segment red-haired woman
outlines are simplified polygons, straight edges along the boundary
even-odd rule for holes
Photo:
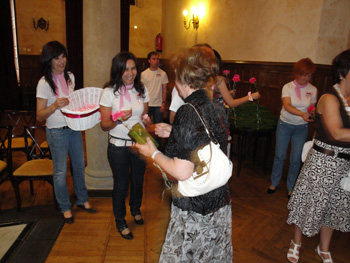
[[[288,197],[290,197],[300,170],[302,148],[307,138],[308,132],[308,123],[312,120],[307,110],[310,105],[315,105],[317,97],[317,89],[312,85],[309,82],[316,68],[313,62],[308,58],[303,58],[297,62],[294,66],[293,72],[295,79],[285,85],[282,90],[282,103],[283,105],[277,125],[275,154],[271,177],[271,184],[267,191],[270,194],[274,193],[281,180],[284,162],[289,144],[291,142],[290,162],[287,183]]]

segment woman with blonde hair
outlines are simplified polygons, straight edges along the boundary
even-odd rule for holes
[[[182,196],[177,190],[177,181],[183,181],[192,176],[194,169],[200,165],[195,157],[199,148],[209,143],[210,139],[200,119],[190,103],[198,110],[219,143],[222,151],[226,150],[228,134],[224,119],[227,117],[219,111],[212,101],[212,95],[208,93],[214,82],[218,69],[214,54],[208,48],[194,47],[183,51],[176,55],[173,61],[176,77],[176,85],[185,102],[178,110],[172,126],[164,123],[156,125],[156,134],[162,137],[169,137],[165,152],[161,154],[150,140],[145,145],[135,144],[143,155],[152,157],[175,183],[172,188],[172,196],[171,217],[160,257],[159,262],[232,262],[232,242],[231,238],[232,226],[232,220],[230,194],[229,186],[226,184],[205,194],[193,197]]]

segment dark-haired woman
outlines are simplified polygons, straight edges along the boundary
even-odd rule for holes
[[[286,223],[294,225],[294,233],[287,256],[289,262],[298,262],[303,235],[310,237],[320,233],[320,238],[319,243],[315,250],[324,263],[333,263],[330,252],[330,243],[334,230],[345,232],[350,232],[350,191],[343,190],[339,183],[347,175],[350,170],[350,60],[350,50],[346,50],[334,58],[332,65],[334,86],[325,93],[320,99],[317,106],[316,115],[316,134],[313,148],[310,151],[301,171],[291,198],[288,205],[290,212]]]
[[[37,121],[46,121],[46,138],[49,145],[52,156],[54,169],[54,173],[53,177],[54,181],[55,196],[63,214],[66,223],[73,224],[74,220],[71,209],[72,205],[70,200],[66,182],[67,168],[67,158],[69,154],[73,170],[72,172],[73,178],[74,188],[77,198],[76,205],[87,212],[92,213],[96,213],[96,209],[92,208],[88,201],[88,196],[87,189],[85,185],[85,172],[84,151],[82,137],[80,131],[74,131],[69,128],[60,110],[63,107],[69,104],[68,95],[74,91],[75,83],[73,74],[67,71],[67,52],[65,47],[57,41],[53,41],[46,44],[43,48],[40,61],[43,76],[39,81],[37,88]]]
[[[132,148],[133,143],[128,135],[129,131],[127,127],[131,127],[138,122],[148,124],[149,118],[145,117],[148,111],[148,104],[149,98],[147,89],[143,85],[140,80],[140,76],[135,56],[129,52],[121,52],[113,58],[109,82],[105,86],[100,100],[101,120],[101,126],[104,131],[109,131],[108,158],[112,171],[114,180],[113,191],[113,211],[115,216],[116,226],[122,237],[129,240],[134,238],[125,220],[126,212],[125,200],[128,192],[129,177],[131,182],[130,197],[130,211],[136,224],[140,225],[144,224],[140,209],[142,201],[144,175],[146,162],[139,155],[135,154]],[[116,116],[119,114],[122,120],[113,120],[112,115]]]

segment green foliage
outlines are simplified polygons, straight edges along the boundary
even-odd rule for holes
[[[277,117],[274,115],[264,106],[259,105],[258,103],[249,102],[233,109],[228,109],[228,115],[229,121],[231,128],[245,128],[249,129],[254,130],[275,129],[277,121]]]

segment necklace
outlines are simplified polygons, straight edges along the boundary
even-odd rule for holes
[[[350,108],[347,102],[347,100],[346,100],[341,92],[339,87],[337,83],[336,85],[335,83],[334,88],[338,94],[342,101],[344,108],[346,112],[350,119]]]

